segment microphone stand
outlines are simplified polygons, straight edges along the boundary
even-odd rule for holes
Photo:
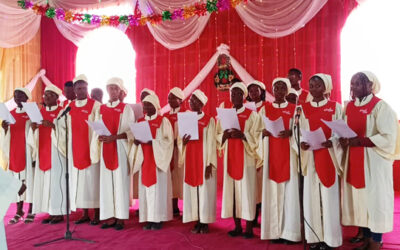
[[[72,237],[72,233],[70,230],[70,204],[69,183],[69,171],[68,162],[69,164],[68,157],[68,129],[67,118],[66,114],[69,112],[65,112],[62,116],[64,115],[65,127],[66,131],[65,135],[66,157],[66,172],[65,176],[66,180],[66,212],[67,210],[66,219],[66,231],[63,237],[60,237],[55,239],[40,243],[34,244],[34,247],[37,247],[53,243],[59,241],[63,240],[72,241],[80,241],[90,243],[95,243],[95,241],[88,240],[86,239],[74,238]],[[62,118],[60,116],[58,119]]]
[[[300,214],[301,224],[300,222],[301,230],[301,237],[303,245],[303,249],[306,250],[307,248],[307,244],[305,238],[304,213],[303,195],[304,191],[304,179],[302,171],[301,156],[300,135],[300,124],[299,120],[300,114],[296,114],[295,117],[295,125],[296,141],[298,152],[298,159],[299,179],[299,196],[300,210]],[[296,113],[300,112],[299,111],[298,109]],[[299,109],[300,107],[296,108]]]

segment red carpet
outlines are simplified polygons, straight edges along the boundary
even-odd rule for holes
[[[277,249],[281,250],[290,249],[303,249],[301,244],[291,246],[270,244],[268,241],[261,241],[259,238],[259,229],[255,229],[256,238],[250,240],[246,240],[242,238],[230,238],[226,232],[234,227],[231,219],[227,220],[218,219],[217,222],[210,226],[210,233],[206,235],[195,235],[190,232],[193,224],[182,224],[180,220],[176,219],[170,222],[164,224],[163,230],[157,231],[145,231],[141,229],[143,225],[138,223],[138,217],[134,215],[134,211],[131,209],[131,219],[126,223],[125,230],[117,232],[113,229],[102,230],[97,226],[71,224],[74,237],[90,239],[98,243],[92,244],[77,242],[70,242],[62,241],[37,249],[55,249],[59,250],[66,249],[94,249],[98,250],[103,249],[247,249]],[[46,215],[38,215],[36,221],[32,224],[26,225],[21,222],[15,225],[6,225],[6,230],[9,249],[33,249],[33,244],[63,236],[66,224],[64,223],[57,225],[43,225],[39,223]],[[400,193],[396,193],[395,205],[394,228],[393,232],[384,235],[384,249],[400,249]],[[356,230],[354,227],[343,227],[344,239],[344,245],[339,249],[352,249],[354,246],[348,243],[349,238],[355,234]],[[9,210],[4,220],[7,222],[13,215],[16,207],[12,206]],[[74,221],[81,215],[74,212],[71,217]],[[220,213],[220,204],[217,209]]]

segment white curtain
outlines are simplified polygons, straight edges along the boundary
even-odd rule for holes
[[[236,10],[244,23],[251,29],[258,34],[262,36],[272,38],[285,36],[293,33],[304,26],[309,21],[313,18],[326,3],[329,0],[256,0],[254,1],[250,1],[245,5],[237,5]]]
[[[265,37],[279,37],[288,35],[301,28],[326,4],[327,0],[254,0],[248,2],[245,7],[243,4],[236,6],[236,10],[245,24],[258,34]],[[40,16],[36,15],[32,10],[24,10],[17,6],[17,1],[13,0],[0,0],[0,47],[13,47],[18,46],[27,42],[33,38],[40,26]],[[166,21],[156,26],[147,23],[149,30],[157,41],[167,48],[171,50],[182,48],[192,43],[199,38],[211,15],[207,14],[201,17],[195,16],[185,20]],[[180,7],[192,5],[199,0],[172,0],[166,1],[160,0],[122,0],[118,1],[112,0],[49,0],[49,4],[55,8],[74,9],[84,12],[90,9],[105,7],[109,6],[113,4],[129,3],[133,9],[137,1],[143,14],[160,13],[164,10],[173,10]],[[58,29],[69,40],[76,44],[81,40],[88,31],[93,30],[97,26],[91,25],[84,25],[72,24],[62,21],[54,19]],[[45,3],[47,0],[34,1],[34,3]],[[120,29],[124,30],[127,28],[122,26]]]

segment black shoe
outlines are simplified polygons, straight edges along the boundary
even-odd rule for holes
[[[246,232],[242,234],[243,238],[248,239],[250,239],[254,237],[254,234],[251,232]]]
[[[118,223],[114,225],[114,229],[118,231],[123,230],[124,229],[124,225],[119,223]]]
[[[174,210],[173,208],[173,216],[176,217],[180,216],[180,212],[179,208],[175,208]]]
[[[115,222],[111,224],[104,223],[102,224],[101,229],[106,229],[113,228],[116,224],[116,222]]]
[[[274,239],[270,241],[272,244],[284,244],[285,243],[284,239]]]
[[[76,221],[75,222],[76,225],[85,223],[90,222],[90,218],[88,217],[83,217],[78,220]]]
[[[151,229],[154,230],[160,230],[162,227],[162,222],[158,222],[160,223],[153,223]]]
[[[95,226],[99,224],[100,222],[100,220],[98,219],[94,219],[90,221],[90,225]]]
[[[236,230],[236,229],[228,232],[229,237],[230,236],[233,237],[237,237],[242,235],[242,231]]]
[[[43,222],[40,223],[45,224],[49,224],[50,222],[53,218],[52,216],[49,217],[41,221]]]
[[[148,222],[144,227],[143,225],[143,230],[151,230],[152,228],[153,223],[152,222]]]
[[[64,217],[62,216],[57,216],[53,218],[49,223],[50,224],[57,224],[63,221],[64,221]]]
[[[286,245],[293,245],[298,243],[296,242],[291,241],[284,239],[283,239],[283,243]]]
[[[355,244],[363,241],[364,239],[364,237],[358,238],[360,237],[355,236],[357,237],[352,237],[349,241],[351,242],[349,243]]]

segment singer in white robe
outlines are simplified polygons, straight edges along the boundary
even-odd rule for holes
[[[263,177],[262,182],[263,186],[262,197],[261,224],[261,239],[278,240],[285,240],[293,242],[297,242],[301,240],[300,211],[298,171],[297,148],[293,129],[295,105],[288,103],[285,99],[291,87],[289,80],[285,78],[276,78],[273,82],[273,91],[275,98],[275,103],[267,103],[261,108],[259,112],[262,117],[267,116],[270,120],[283,119],[285,130],[280,132],[284,138],[271,138],[272,135],[265,136],[260,142],[260,155],[263,155]],[[271,167],[270,161],[278,163]],[[291,134],[287,138],[285,134]],[[263,123],[263,127],[267,130]]]
[[[234,238],[242,234],[242,228],[240,223],[240,219],[246,220],[246,231],[243,236],[246,238],[253,238],[252,222],[255,217],[256,207],[257,187],[256,176],[257,168],[262,166],[261,157],[257,153],[262,130],[262,123],[259,115],[255,112],[245,108],[242,101],[247,97],[247,88],[242,82],[236,82],[230,89],[232,102],[234,107],[238,107],[236,110],[241,130],[239,131],[235,130],[234,133],[241,134],[242,138],[232,137],[223,141],[224,133],[233,133],[228,131],[224,131],[219,120],[217,123],[217,148],[224,151],[224,175],[223,188],[222,207],[221,218],[234,218],[235,222],[235,229],[227,233]]]
[[[57,102],[49,103],[48,100],[50,97],[54,101],[54,94],[57,101],[58,96],[62,93],[60,89],[53,85],[46,87],[44,99],[46,106],[41,109],[41,113],[43,117],[42,124],[36,124],[36,129],[30,133],[29,141],[35,150],[36,165],[35,170],[35,179],[33,199],[33,213],[49,213],[50,217],[45,219],[43,223],[57,223],[63,220],[61,216],[66,214],[66,182],[65,175],[66,171],[65,148],[65,137],[60,134],[63,119],[57,120],[63,109]],[[54,124],[53,128],[44,125],[45,120]]]
[[[141,145],[148,142],[135,142],[131,150],[129,159],[132,163],[133,173],[139,172],[139,222],[147,222],[145,230],[151,229],[156,230],[161,229],[161,222],[172,220],[172,188],[170,166],[170,162],[172,157],[174,136],[172,127],[168,119],[159,115],[160,107],[158,97],[154,95],[148,95],[143,100],[144,109],[146,116],[137,122],[148,121],[150,126],[153,139],[151,145]],[[146,105],[152,106],[151,110],[155,113],[150,113],[146,109]]]
[[[304,216],[309,226],[305,225],[305,236],[308,244],[322,243],[323,242],[330,247],[338,247],[342,245],[342,231],[340,221],[340,199],[339,176],[342,172],[340,164],[340,155],[342,155],[342,150],[339,144],[338,138],[332,136],[331,129],[324,124],[321,119],[328,121],[341,119],[342,115],[342,109],[339,103],[327,100],[324,96],[331,92],[331,77],[326,74],[319,73],[310,78],[310,88],[318,88],[318,85],[324,88],[319,93],[321,98],[317,100],[315,95],[310,102],[302,103],[302,112],[300,118],[300,127],[305,130],[309,131],[313,131],[321,127],[325,134],[326,139],[330,141],[332,146],[328,148],[323,148],[317,151],[307,150],[302,152],[302,161],[304,180],[304,194],[303,198],[304,210]],[[321,170],[316,169],[316,158],[315,154],[319,154],[326,149],[329,153],[319,159]],[[310,90],[310,94],[314,93]]]
[[[106,220],[112,218],[116,219],[115,223],[111,224],[103,224],[101,228],[107,228],[113,226],[116,222],[118,225],[117,231],[123,229],[123,225],[122,220],[129,219],[129,207],[130,203],[129,199],[130,185],[130,172],[128,160],[128,155],[131,143],[129,139],[131,135],[130,133],[129,124],[134,121],[134,115],[132,109],[127,105],[119,101],[119,92],[122,88],[122,80],[118,78],[113,78],[108,81],[107,90],[110,96],[110,87],[112,91],[118,90],[114,97],[110,97],[110,101],[100,107],[96,116],[95,120],[103,120],[106,126],[110,131],[113,136],[118,136],[126,134],[125,139],[122,138],[114,140],[116,144],[116,155],[112,152],[108,152],[104,150],[105,143],[99,141],[99,136],[96,134],[93,135],[91,146],[93,162],[100,162],[100,220]],[[105,156],[108,157],[109,167],[105,162]],[[111,131],[111,126],[116,128],[116,131]],[[117,160],[113,162],[112,157]],[[110,125],[106,124],[110,121]]]
[[[357,132],[357,137],[348,139],[350,142],[349,147],[345,147],[344,168],[342,212],[342,225],[360,226],[374,234],[381,234],[393,231],[394,196],[393,185],[393,160],[399,157],[400,149],[400,142],[398,118],[392,108],[384,101],[375,96],[379,91],[381,85],[374,74],[367,71],[363,71],[354,75],[351,81],[352,89],[355,99],[347,104],[344,113],[344,118],[351,128],[352,126],[349,122],[365,128],[364,133]],[[363,175],[358,174],[351,179],[349,162],[350,158],[349,153],[350,147],[363,148],[363,159],[356,158],[356,164],[362,162],[364,169],[358,167]],[[364,114],[364,119],[361,117],[354,121],[354,113]],[[358,85],[365,85],[364,93],[360,93]],[[371,240],[368,244],[380,245],[382,242],[373,242]],[[365,93],[367,88],[373,88]],[[363,179],[360,183],[360,175]],[[367,85],[372,84],[372,87]]]
[[[29,211],[25,223],[32,222],[35,215],[31,213],[32,208],[34,177],[34,170],[32,166],[32,149],[28,142],[28,135],[30,128],[31,121],[23,108],[21,103],[31,99],[31,94],[29,90],[25,88],[16,88],[14,92],[14,101],[17,103],[17,107],[10,112],[16,121],[16,124],[9,124],[5,121],[2,122],[3,129],[0,129],[0,147],[3,163],[4,161],[4,169],[11,173],[15,178],[25,183],[27,190],[20,196],[15,195],[13,202],[17,202],[17,209],[15,217],[8,223],[13,224],[18,222],[24,214],[23,209],[23,203],[25,202],[30,203]],[[20,161],[23,159],[22,155],[24,155],[24,162]],[[5,132],[4,125],[8,128]],[[22,142],[24,145],[20,146]]]
[[[216,207],[217,169],[216,133],[216,126],[214,118],[207,116],[201,111],[203,106],[207,103],[208,98],[199,90],[195,90],[190,99],[190,104],[193,111],[197,108],[200,113],[198,115],[198,125],[201,141],[188,141],[188,144],[183,145],[183,139],[178,135],[178,147],[180,154],[180,165],[183,165],[184,172],[183,195],[183,223],[194,221],[199,221],[192,232],[197,233],[201,232],[206,233],[209,229],[204,225],[215,222],[216,216]],[[193,164],[199,159],[192,155],[202,153],[202,163],[202,171],[195,168],[200,166]],[[207,177],[206,172],[208,166],[210,169],[210,176]],[[191,147],[188,153],[188,146]]]

